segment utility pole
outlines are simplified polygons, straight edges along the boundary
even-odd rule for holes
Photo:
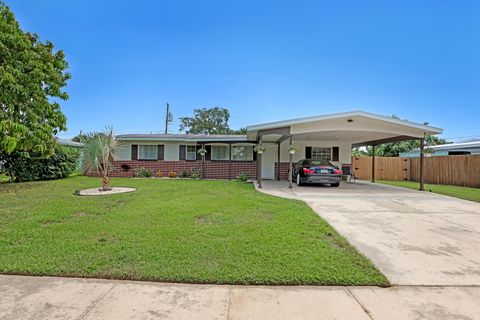
[[[170,113],[170,108],[168,103],[166,103],[166,112],[165,129],[165,134],[168,134],[168,126],[169,122],[172,122],[172,118],[173,118],[171,111]]]

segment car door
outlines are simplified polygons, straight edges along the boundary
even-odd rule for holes
[[[303,160],[302,160],[298,161],[298,162],[294,164],[293,171],[293,177],[296,177],[297,174],[299,169],[303,164]]]

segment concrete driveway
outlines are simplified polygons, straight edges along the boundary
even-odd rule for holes
[[[369,257],[394,285],[480,285],[480,204],[428,192],[424,192],[364,182],[344,183],[338,188],[315,186],[296,187],[289,191],[285,182],[264,181],[261,191],[278,196],[303,200],[309,204],[313,209],[364,254]]]

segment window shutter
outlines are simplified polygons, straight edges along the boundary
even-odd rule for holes
[[[179,148],[179,160],[186,160],[186,145],[180,145]]]
[[[138,145],[131,145],[131,160],[137,160],[138,158]]]
[[[164,145],[158,145],[158,154],[157,159],[160,160],[164,160]]]
[[[339,147],[332,147],[332,159],[330,160],[335,161],[339,161]]]
[[[205,156],[205,161],[211,161],[211,155],[212,149],[210,145],[206,145],[205,148],[205,149],[207,152]]]
[[[257,159],[257,152],[253,151],[253,161],[256,161]]]
[[[305,149],[305,158],[307,159],[311,159],[312,155],[312,147],[307,146]]]

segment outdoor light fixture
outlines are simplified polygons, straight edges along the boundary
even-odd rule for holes
[[[349,123],[355,122],[354,121],[354,120],[349,118],[347,121]]]

